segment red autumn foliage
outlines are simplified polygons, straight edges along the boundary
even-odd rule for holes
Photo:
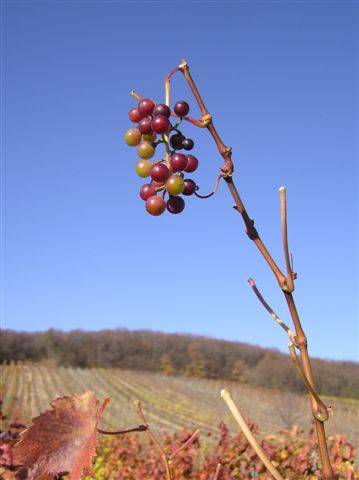
[[[107,403],[107,399],[101,404],[92,392],[88,391],[81,396],[65,397],[58,398],[51,403],[51,408],[32,420],[32,425],[21,433],[18,441],[12,448],[10,452],[12,464],[24,466],[29,468],[29,479],[34,480],[38,478],[49,480],[57,475],[68,472],[72,480],[78,480],[82,478],[84,471],[91,472],[92,460],[96,452],[98,438],[97,427],[99,419]]]
[[[238,480],[254,478],[265,480],[271,478],[258,458],[242,434],[231,435],[227,427],[221,422],[219,436],[210,434],[200,438],[196,437],[186,448],[177,454],[173,460],[173,476],[175,480],[212,480],[218,462],[223,464],[218,480]],[[98,454],[94,464],[94,480],[124,480],[165,479],[164,467],[157,449],[148,443],[147,438],[139,434],[102,438],[97,449]],[[278,468],[287,480],[311,479],[309,480],[322,479],[319,469],[314,435],[312,430],[307,438],[297,426],[278,434],[265,436],[262,440],[261,445],[270,459]],[[341,434],[329,438],[329,447],[335,473],[340,480],[352,480],[359,479],[359,472],[354,468],[355,450]],[[19,468],[12,464],[11,447],[19,439],[19,425],[14,424],[10,429],[0,434],[0,462],[3,470],[0,474],[0,480],[23,480],[35,477],[28,476],[26,467]],[[191,435],[188,431],[171,436],[164,434],[160,440],[168,454],[174,453]],[[250,428],[258,438],[259,434],[255,425],[250,423]]]

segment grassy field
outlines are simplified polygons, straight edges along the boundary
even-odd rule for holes
[[[306,429],[311,425],[307,397],[298,395],[257,388],[239,383],[164,376],[159,374],[113,369],[87,369],[67,368],[35,364],[1,365],[1,377],[0,390],[4,403],[4,413],[10,417],[28,421],[48,407],[50,401],[59,396],[80,393],[88,389],[93,390],[101,400],[104,396],[110,396],[111,400],[103,419],[103,428],[124,428],[138,424],[133,401],[140,398],[149,421],[154,430],[173,433],[186,428],[200,428],[202,432],[217,431],[219,422],[224,421],[234,432],[235,428],[234,422],[220,396],[220,389],[225,388],[230,390],[239,407],[247,418],[258,425],[262,434],[274,433],[298,423]],[[359,402],[351,400],[330,398],[325,401],[334,408],[327,426],[328,434],[343,434],[355,444],[359,433],[358,412]]]

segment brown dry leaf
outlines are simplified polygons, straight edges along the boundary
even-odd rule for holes
[[[48,410],[32,420],[32,425],[23,432],[19,442],[14,445],[12,452],[14,464],[24,465],[32,469],[28,480],[43,479],[51,479],[56,475],[65,472],[69,473],[71,480],[80,480],[85,470],[91,472],[92,461],[97,443],[97,428],[100,417],[109,400],[108,398],[101,404],[92,391],[88,391],[80,396],[56,398],[51,404],[52,410]]]

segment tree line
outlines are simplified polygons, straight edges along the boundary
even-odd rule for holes
[[[296,374],[288,356],[274,349],[267,349],[245,343],[221,340],[198,336],[179,334],[167,334],[149,331],[131,331],[120,329],[93,332],[77,330],[69,332],[54,330],[33,333],[2,330],[0,346],[0,363],[7,363],[13,361],[32,361],[37,362],[47,360],[55,361],[57,365],[85,368],[97,367],[131,369],[164,373],[166,375],[182,375],[201,378],[221,379],[242,382],[264,387],[301,392],[305,391]],[[359,398],[359,364],[354,362],[313,359],[313,368],[318,392],[323,395],[353,398]]]

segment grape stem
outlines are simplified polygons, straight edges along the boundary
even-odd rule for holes
[[[177,118],[179,118],[180,122],[178,123],[180,123],[184,120],[198,127],[203,128],[207,127],[211,120],[210,115],[204,118],[198,119],[200,120],[189,117],[180,117],[173,112],[171,112],[171,116],[173,116]],[[137,101],[141,101],[144,97],[140,95],[134,90],[133,89],[130,93],[132,97],[136,99]],[[178,71],[177,68],[176,71]]]
[[[248,236],[255,244],[274,275],[284,295],[295,329],[296,335],[295,339],[299,349],[301,357],[303,374],[311,388],[315,391],[313,375],[308,349],[308,343],[297,310],[293,295],[295,274],[293,272],[289,255],[287,231],[287,215],[285,190],[280,189],[282,235],[284,255],[286,261],[287,275],[284,275],[262,241],[252,219],[250,217],[235,185],[233,179],[234,166],[232,158],[232,149],[224,144],[214,125],[213,120],[202,98],[190,72],[187,60],[182,60],[181,64],[169,73],[171,77],[176,71],[182,72],[198,104],[202,117],[202,125],[205,124],[215,143],[224,161],[221,172],[235,203],[234,208],[241,214]],[[317,403],[314,397],[310,395],[312,413],[316,429],[323,476],[326,480],[335,480],[329,456],[325,433],[324,422],[317,418]]]

